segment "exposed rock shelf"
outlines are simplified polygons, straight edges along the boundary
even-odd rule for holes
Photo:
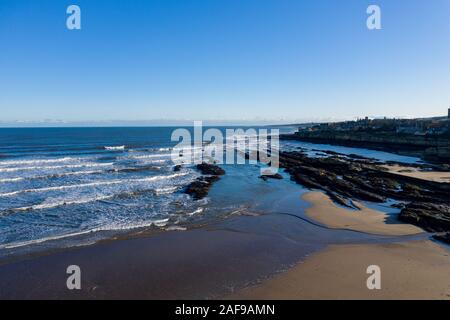
[[[287,140],[296,140],[308,142],[350,146],[376,149],[380,150],[397,152],[400,151],[417,155],[425,159],[436,161],[448,162],[450,159],[450,139],[446,137],[420,136],[389,133],[347,132],[342,132],[330,130],[328,131],[301,131],[291,134],[281,135],[280,138]]]
[[[191,195],[195,200],[199,200],[205,198],[208,194],[211,187],[213,183],[219,180],[221,176],[225,174],[225,171],[217,165],[203,163],[196,166],[197,169],[201,172],[203,176],[198,178],[187,186],[184,193]]]
[[[430,232],[450,232],[450,183],[440,183],[401,175],[389,172],[376,160],[343,156],[338,154],[323,158],[310,157],[300,151],[280,152],[280,166],[290,174],[292,180],[308,188],[323,190],[332,200],[341,205],[349,207],[358,208],[351,200],[361,200],[381,203],[389,199],[400,201],[395,205],[401,208],[400,220],[419,226]]]

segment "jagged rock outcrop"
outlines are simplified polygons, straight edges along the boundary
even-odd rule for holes
[[[269,179],[282,180],[283,178],[283,176],[281,174],[277,173],[275,174],[261,175],[259,178],[265,181],[268,181]]]
[[[399,216],[399,218],[401,221],[413,224],[419,226],[428,231],[435,232],[441,232],[450,231],[450,205],[444,204],[440,204],[417,202],[413,202],[406,205],[402,210]]]
[[[195,167],[204,175],[214,175],[218,176],[226,174],[225,173],[225,171],[217,165],[205,163],[201,163],[203,164],[199,164]]]
[[[188,185],[185,190],[185,193],[190,195],[196,200],[200,200],[204,198],[208,195],[209,191],[212,186],[212,184],[220,179],[220,177],[226,173],[223,169],[216,165],[203,163],[196,166],[196,168],[204,175],[208,175],[200,177]]]
[[[378,161],[361,157],[351,157],[334,153],[329,157],[325,158],[308,156],[302,152],[280,152],[280,166],[290,174],[292,180],[308,188],[323,190],[335,202],[343,206],[354,207],[352,200],[362,200],[374,202],[384,202],[388,199],[394,199],[402,202],[396,204],[396,207],[403,208],[399,217],[403,221],[419,226],[430,232],[450,232],[450,184],[434,182],[401,175],[387,171]],[[417,163],[417,167],[423,166]]]

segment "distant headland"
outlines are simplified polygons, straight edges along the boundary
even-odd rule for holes
[[[298,131],[293,134],[282,135],[281,139],[298,140],[310,142],[363,147],[395,152],[414,154],[418,155],[425,159],[433,161],[450,161],[450,107],[447,116],[428,118],[406,119],[386,118],[376,119],[365,118],[354,121],[350,121],[305,125],[299,126]]]

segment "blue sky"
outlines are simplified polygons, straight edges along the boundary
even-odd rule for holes
[[[307,0],[71,0],[0,0],[0,121],[39,121],[47,119],[84,121],[174,119],[223,120],[279,120],[284,121],[341,119],[366,116],[397,116],[408,117],[444,115],[450,103],[450,0],[371,0]],[[382,10],[382,30],[370,31],[366,28],[366,9],[369,4],[378,4]],[[71,4],[79,5],[82,12],[82,30],[71,31],[66,28],[66,8]]]

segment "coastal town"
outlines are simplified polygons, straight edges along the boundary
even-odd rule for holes
[[[447,116],[426,118],[407,119],[393,118],[371,119],[368,117],[354,121],[336,122],[299,125],[296,133],[281,135],[280,138],[286,140],[295,140],[307,142],[368,148],[420,157],[424,160],[444,164],[450,163],[450,108]]]
[[[300,129],[310,132],[323,131],[356,132],[377,132],[394,133],[400,135],[431,136],[450,136],[450,109],[449,107],[447,116],[427,118],[408,119],[394,118],[371,119],[367,117],[353,121],[323,123]]]

